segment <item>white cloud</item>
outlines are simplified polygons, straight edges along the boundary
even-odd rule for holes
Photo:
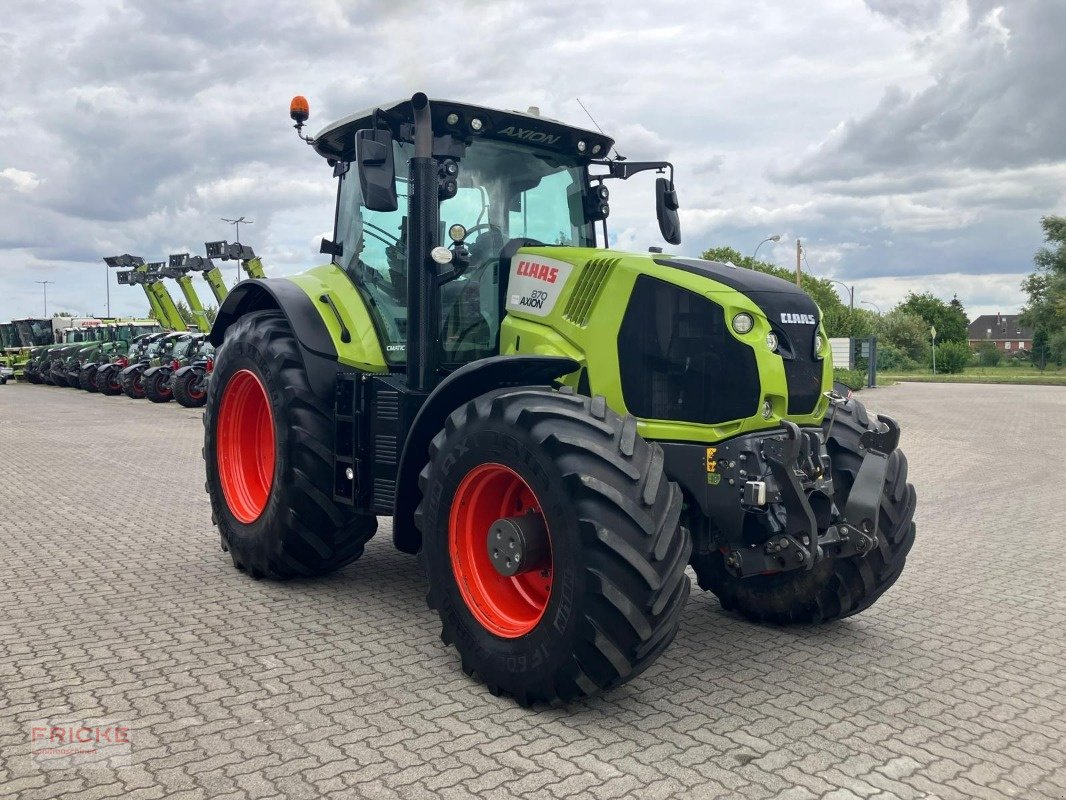
[[[9,167],[0,171],[0,178],[6,179],[14,188],[15,190],[24,193],[30,193],[40,185],[41,181],[34,172]]]
[[[803,238],[813,271],[884,287],[936,275],[964,286],[968,276],[1024,273],[1040,240],[1038,217],[1066,210],[1066,155],[1061,148],[1063,50],[1058,41],[1066,6],[1053,0],[1011,5],[993,0],[821,0],[805,4],[803,14],[768,13],[766,6],[726,0],[590,3],[506,0],[434,6],[379,0],[265,0],[220,4],[57,1],[46,8],[24,1],[7,10],[3,24],[5,117],[0,126],[0,196],[0,320],[33,311],[37,302],[24,270],[47,270],[57,296],[104,303],[100,256],[129,250],[153,258],[233,234],[218,218],[246,215],[256,223],[241,235],[263,255],[270,275],[282,275],[321,262],[314,233],[332,227],[334,186],[328,167],[293,135],[285,109],[293,93],[310,97],[313,130],[358,108],[420,90],[497,107],[539,106],[544,115],[589,127],[578,96],[629,158],[670,158],[676,163],[686,253],[726,244],[748,253],[771,232],[785,239],[759,252],[787,266],[794,262],[794,239]],[[611,239],[635,250],[663,244],[655,226],[650,175],[611,187]],[[144,304],[139,294],[113,286],[112,301]]]

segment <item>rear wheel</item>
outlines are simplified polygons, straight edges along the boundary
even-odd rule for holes
[[[916,503],[916,491],[907,481],[908,464],[905,455],[897,448],[889,457],[878,526],[878,544],[866,556],[823,560],[810,569],[740,579],[728,573],[720,552],[694,557],[693,564],[700,587],[715,592],[726,610],[734,610],[757,622],[810,624],[851,616],[869,607],[896,582],[902,571],[915,536],[914,514]],[[834,422],[832,409],[822,428],[829,433],[827,448],[831,459],[836,505],[843,508],[864,456],[859,446],[860,436],[872,426],[870,416],[861,402],[850,399],[837,409]]]
[[[313,393],[295,338],[284,315],[278,311],[260,311],[243,316],[226,331],[225,343],[217,354],[204,414],[207,485],[215,522],[235,565],[255,577],[283,578],[329,573],[357,559],[376,530],[376,517],[356,514],[332,500],[333,473],[332,448],[334,429],[332,404]]]
[[[205,386],[205,374],[198,369],[191,369],[174,377],[172,386],[173,396],[182,406],[191,408],[203,406],[206,400],[207,392]]]
[[[53,370],[51,373],[51,383],[56,386],[63,387],[67,387],[68,385],[65,374],[58,370]]]
[[[170,385],[170,379],[173,372],[169,369],[158,368],[149,375],[145,375],[143,379],[144,396],[152,402],[157,403],[165,403],[173,399],[173,394]]]
[[[507,692],[524,705],[577,698],[621,684],[645,670],[672,641],[690,588],[685,571],[691,547],[687,531],[680,527],[681,492],[664,474],[662,450],[637,436],[635,419],[612,413],[602,397],[592,398],[535,388],[500,390],[483,395],[454,412],[430,447],[430,461],[419,477],[423,500],[414,516],[423,536],[422,560],[429,579],[428,603],[442,618],[442,640],[457,647],[465,673],[477,675],[494,694]]]

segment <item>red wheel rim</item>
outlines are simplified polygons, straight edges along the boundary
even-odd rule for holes
[[[517,638],[530,632],[543,617],[551,593],[552,569],[550,558],[547,569],[522,573],[509,577],[499,574],[493,566],[487,550],[488,529],[498,519],[515,516],[530,512],[541,513],[539,502],[527,483],[512,469],[497,463],[487,463],[474,468],[464,477],[456,491],[449,517],[449,551],[454,577],[468,609],[485,629],[502,638]]]
[[[273,481],[275,462],[275,439],[272,412],[265,388],[259,378],[250,370],[240,370],[232,376],[224,389],[219,410],[216,437],[216,450],[218,470],[223,493],[231,513],[242,523],[249,524],[259,518],[266,507]]]

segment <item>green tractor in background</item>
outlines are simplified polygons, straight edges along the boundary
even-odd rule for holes
[[[121,381],[121,373],[131,362],[135,363],[140,360],[151,342],[165,335],[164,331],[157,329],[153,332],[141,334],[132,338],[127,347],[125,353],[118,354],[107,363],[98,365],[94,378],[96,391],[106,396],[115,396],[123,393]]]
[[[9,351],[15,376],[19,379],[24,379],[32,383],[40,383],[45,382],[38,373],[36,366],[47,349],[57,345],[57,333],[56,324],[60,322],[60,318],[29,318],[13,321],[19,344],[13,351]]]
[[[830,350],[816,303],[793,284],[758,272],[662,252],[631,253],[608,248],[609,183],[655,171],[656,212],[664,240],[676,246],[681,238],[672,164],[608,158],[614,142],[604,135],[538,116],[416,96],[348,116],[311,138],[302,134],[308,104],[296,97],[290,110],[299,134],[326,160],[339,183],[334,236],[321,244],[331,263],[286,278],[242,281],[229,293],[210,335],[218,350],[206,402],[204,455],[213,516],[233,563],[256,579],[327,574],[358,559],[382,516],[391,516],[394,546],[421,559],[445,643],[456,646],[463,671],[525,704],[575,699],[621,684],[646,669],[673,640],[689,593],[687,565],[724,606],[758,622],[809,624],[846,617],[869,607],[898,579],[914,537],[915,499],[895,422],[833,392]]]
[[[185,339],[192,335],[187,331],[173,331],[150,337],[145,348],[138,351],[137,356],[128,358],[128,365],[119,371],[118,378],[123,394],[132,399],[142,399],[146,397],[144,377],[148,369],[168,360],[175,343]]]
[[[141,381],[145,397],[154,403],[164,403],[174,399],[172,380],[177,370],[189,363],[190,354],[195,355],[200,347],[200,343],[206,340],[206,334],[194,332],[177,334],[167,338],[167,350],[161,349],[151,366],[144,370]]]
[[[157,321],[148,319],[119,321],[107,326],[109,334],[106,341],[93,348],[88,349],[79,354],[81,364],[78,376],[78,387],[93,394],[100,391],[97,379],[98,370],[103,366],[114,362],[127,354],[131,342],[145,334],[161,332],[161,327]]]

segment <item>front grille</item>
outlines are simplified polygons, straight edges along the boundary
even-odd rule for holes
[[[577,280],[563,313],[564,318],[576,325],[583,327],[587,325],[591,310],[605,283],[605,279],[612,268],[620,261],[616,258],[610,259],[601,258],[591,260],[587,262]]]
[[[701,295],[643,274],[637,279],[618,336],[619,364],[623,395],[627,409],[636,416],[648,419],[684,421],[705,424],[718,424],[751,416],[757,413],[760,397],[759,375],[754,351],[727,331],[724,308]]]

